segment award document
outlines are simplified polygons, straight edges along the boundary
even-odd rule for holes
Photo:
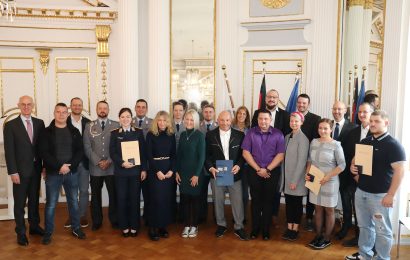
[[[122,155],[122,159],[127,162],[129,162],[135,165],[140,165],[140,159],[139,146],[139,142],[137,141],[127,141],[121,143]]]
[[[359,167],[359,173],[370,176],[372,176],[372,170],[373,150],[373,146],[370,145],[356,144],[355,153],[355,165]]]
[[[231,160],[216,160],[216,168],[219,172],[216,175],[216,185],[219,186],[232,186],[234,183],[234,176],[232,172],[233,165],[233,161]]]
[[[310,169],[308,175],[310,177],[310,181],[306,181],[305,186],[306,187],[310,190],[316,195],[318,195],[319,191],[321,186],[320,181],[324,178],[325,174],[318,168],[312,164],[310,167]]]

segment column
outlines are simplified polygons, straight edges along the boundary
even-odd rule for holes
[[[362,66],[366,66],[367,70],[369,67],[369,60],[370,44],[371,34],[372,20],[372,16],[373,0],[366,0],[364,8],[363,17],[363,24],[361,54],[361,62],[359,66],[359,70],[362,70]]]
[[[150,0],[148,6],[148,19],[149,23],[148,38],[148,85],[143,87],[148,87],[149,113],[151,116],[155,116],[156,112],[160,110],[168,111],[170,108],[170,15],[170,9],[169,0]]]

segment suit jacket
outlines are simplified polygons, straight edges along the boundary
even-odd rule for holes
[[[106,124],[103,131],[100,124],[98,119],[87,123],[83,135],[84,151],[86,156],[89,160],[89,168],[91,176],[102,176],[113,175],[114,169],[113,163],[107,170],[102,170],[97,164],[102,160],[107,160],[112,162],[109,152],[110,138],[112,130],[119,128],[119,124],[118,122],[107,119]]]
[[[338,142],[339,140],[342,144],[343,147],[343,142],[345,141],[347,136],[348,136],[349,132],[357,126],[348,120],[346,118],[342,127],[341,125],[341,130],[339,130],[339,135],[337,139]],[[333,123],[335,124],[334,120]]]
[[[225,160],[219,130],[219,126],[213,130],[209,131],[206,135],[206,153],[205,168],[208,173],[211,167],[216,167],[216,160]],[[231,133],[229,143],[229,159],[233,161],[233,165],[238,165],[241,169],[244,163],[244,159],[242,156],[242,150],[241,145],[244,138],[243,132],[231,128]],[[241,179],[241,171],[234,176],[234,180],[236,181]]]
[[[82,135],[84,135],[84,131],[86,124],[90,122],[91,120],[83,116],[82,117],[81,121],[82,129]],[[84,153],[83,161],[83,165],[86,170],[89,170],[89,163],[88,158],[87,158]],[[67,124],[73,125],[71,120],[71,116],[70,115],[67,119]]]
[[[38,152],[38,140],[40,133],[44,131],[45,126],[43,120],[32,117],[33,131],[33,144],[31,142],[23,122],[20,116],[6,123],[4,129],[4,146],[7,169],[9,175],[17,173],[22,177],[28,177],[34,174],[40,174],[42,166],[42,162]]]
[[[290,116],[288,112],[280,108],[279,107],[275,117],[274,128],[281,130],[284,136],[285,136],[292,131],[291,130],[289,123],[290,119]],[[260,110],[259,109],[255,111],[253,116],[252,119],[251,127],[259,126],[258,125],[258,115]]]
[[[180,128],[178,132],[176,126],[175,121],[173,121],[173,127],[175,131],[176,147],[178,148],[180,136],[182,132],[184,132],[186,129],[184,125],[183,121],[181,121],[180,126]]]
[[[205,121],[201,121],[200,125],[198,130],[202,132],[205,136],[206,135],[208,131],[207,130],[207,125]],[[218,125],[214,120],[210,126],[210,127],[209,131],[213,130],[218,127]]]
[[[144,138],[146,138],[146,136],[151,126],[153,119],[147,117],[146,116],[142,122],[141,127],[139,127],[139,119],[136,117],[134,117],[132,123],[134,126],[143,130]]]
[[[345,170],[340,174],[339,173],[340,186],[341,190],[347,186],[352,185],[356,185],[356,183],[350,171],[350,165],[355,153],[355,145],[359,143],[360,143],[361,129],[361,125],[359,125],[352,129],[347,135],[344,142],[342,143],[342,147],[344,151],[345,156],[346,166]],[[370,131],[368,131],[367,136],[371,135]]]
[[[314,138],[319,138],[318,129],[319,122],[321,119],[321,117],[313,113],[309,112],[305,115],[305,119],[302,126],[301,125],[301,129],[305,135],[309,140],[310,143]]]
[[[82,138],[77,128],[76,128],[71,124],[66,123],[72,137],[72,156],[70,160],[66,162],[59,162],[56,157],[56,144],[55,121],[53,120],[50,124],[41,134],[39,138],[39,153],[44,163],[46,170],[47,174],[58,174],[60,169],[64,163],[71,164],[70,169],[74,174],[77,170],[78,166],[84,158],[84,152]]]

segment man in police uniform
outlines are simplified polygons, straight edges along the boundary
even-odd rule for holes
[[[138,99],[136,102],[135,108],[136,116],[133,120],[132,124],[136,127],[140,128],[143,130],[144,138],[145,138],[151,126],[152,120],[152,119],[147,117],[146,115],[148,110],[148,105],[146,100],[142,99]]]
[[[109,219],[113,227],[117,229],[118,225],[116,211],[116,202],[114,176],[114,167],[113,167],[109,152],[110,139],[111,131],[119,127],[119,123],[108,119],[109,109],[109,104],[105,101],[98,101],[96,108],[98,119],[87,124],[83,136],[84,147],[85,153],[89,160],[90,179],[91,191],[92,195],[91,202],[92,230],[97,230],[102,226],[103,220],[101,191],[105,182],[109,197]]]

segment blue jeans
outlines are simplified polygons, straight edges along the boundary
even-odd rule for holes
[[[88,170],[83,166],[83,162],[81,162],[78,167],[77,173],[78,177],[79,197],[79,207],[80,217],[85,217],[87,214],[88,205],[89,201],[89,185],[90,181],[89,179],[90,174]]]
[[[377,259],[390,259],[390,255],[393,239],[391,219],[392,215],[392,208],[389,208],[382,206],[381,202],[386,193],[380,193],[376,194],[365,192],[358,188],[355,194],[355,202],[358,225],[360,229],[359,241],[358,242],[360,255],[368,259],[372,259],[373,253],[372,249],[374,245],[377,252]]]
[[[48,234],[52,234],[54,229],[55,208],[58,201],[59,196],[62,185],[65,191],[71,224],[72,229],[75,230],[80,227],[80,221],[78,201],[77,197],[78,195],[78,177],[76,173],[71,172],[65,175],[57,174],[58,175],[53,174],[47,175],[45,183],[46,185],[46,195],[45,218],[45,232]]]

